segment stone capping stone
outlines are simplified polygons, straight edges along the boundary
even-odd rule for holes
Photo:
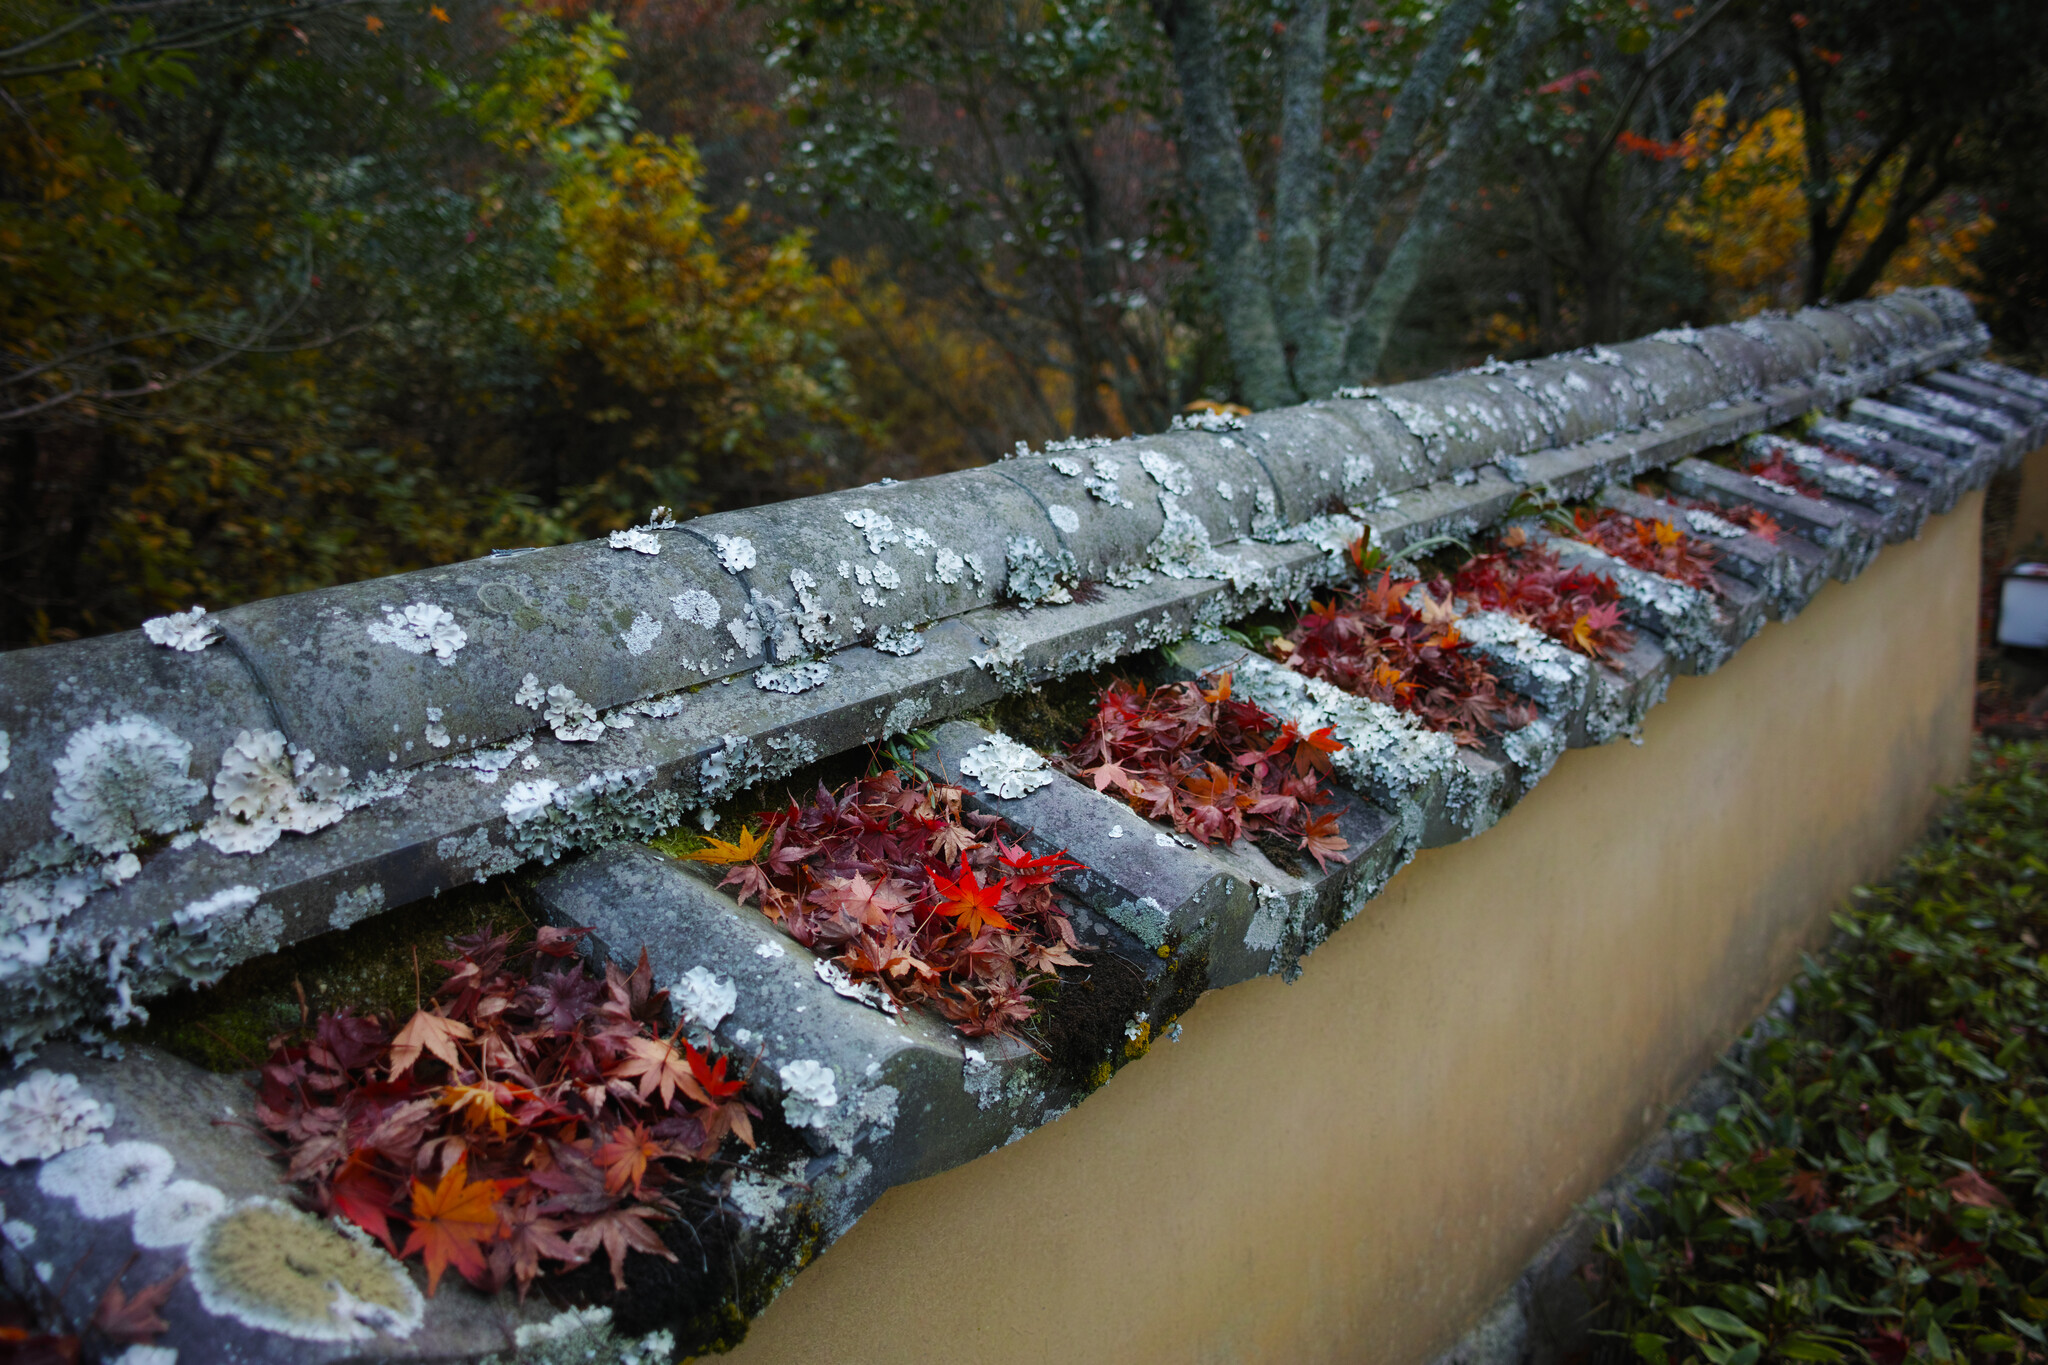
[[[0,853],[0,1044],[20,1050],[67,1028],[90,1038],[133,1017],[137,1002],[294,941],[535,860],[646,835],[825,756],[974,710],[1001,696],[1298,599],[1345,574],[1342,547],[1363,531],[1392,552],[1432,535],[1470,536],[1501,518],[1523,490],[1575,497],[1808,412],[1854,401],[1884,437],[1988,470],[2016,456],[2016,411],[2043,397],[2024,376],[1973,361],[1988,339],[1959,293],[1922,289],[1871,302],[1696,330],[1338,396],[1241,419],[1204,417],[1144,439],[1065,442],[992,466],[643,528],[604,542],[526,551],[234,607],[210,616],[213,642],[188,653],[133,633],[0,655]],[[1475,754],[1437,772],[1443,801],[1389,800],[1433,816],[1432,839],[1475,828],[1526,763]],[[1733,577],[1709,613],[1650,644],[1660,661],[1711,668],[1761,616]],[[1558,734],[1622,734],[1648,691],[1600,673],[1588,693],[1602,703],[1559,720]],[[1950,388],[1904,395],[1941,415],[1862,397],[1959,361],[1968,381],[2018,398],[1985,406]]]

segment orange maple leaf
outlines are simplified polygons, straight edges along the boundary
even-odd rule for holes
[[[501,1192],[499,1181],[467,1181],[466,1161],[458,1160],[445,1172],[437,1186],[430,1188],[417,1178],[412,1182],[410,1211],[413,1227],[400,1256],[405,1258],[421,1251],[428,1274],[428,1295],[433,1296],[443,1271],[451,1264],[471,1283],[481,1285],[489,1278],[482,1247],[502,1235],[503,1221],[495,1205]]]
[[[707,837],[707,846],[685,855],[686,860],[722,865],[729,865],[754,862],[769,842],[765,830],[759,833],[742,828],[736,843]]]
[[[373,14],[365,17],[365,25],[367,30],[374,34],[380,32],[384,26],[384,21],[378,16]]]
[[[960,861],[960,877],[952,880],[933,873],[933,879],[945,900],[938,908],[939,913],[952,918],[972,936],[979,934],[982,928],[1009,929],[1015,927],[995,909],[1004,889],[1000,880],[984,886],[976,879],[963,854]]]
[[[459,1041],[472,1041],[474,1036],[473,1030],[465,1023],[419,1009],[392,1041],[387,1079],[392,1079],[409,1070],[424,1050],[454,1069],[459,1068],[459,1056],[455,1044]]]
[[[437,21],[445,24],[451,22],[448,13],[442,6],[437,4],[429,6],[429,13]]]

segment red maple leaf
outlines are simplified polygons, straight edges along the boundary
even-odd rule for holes
[[[331,1209],[373,1236],[395,1255],[397,1248],[391,1236],[388,1219],[393,1214],[396,1191],[390,1178],[376,1170],[362,1148],[351,1153],[330,1184]]]
[[[944,899],[937,909],[940,914],[950,917],[971,936],[978,935],[984,928],[1001,930],[1015,927],[995,909],[1004,889],[999,881],[985,886],[976,879],[963,853],[960,862],[960,876],[953,880],[933,872],[932,877]]]

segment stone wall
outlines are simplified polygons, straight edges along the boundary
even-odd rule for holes
[[[1439,1342],[1609,1157],[1769,984],[1829,897],[1895,847],[1956,755],[1967,708],[1967,629],[1975,490],[2048,436],[2048,385],[1975,359],[1986,339],[1961,296],[1937,289],[1466,373],[1118,442],[1066,442],[986,468],[613,534],[608,542],[532,551],[150,624],[142,632],[0,656],[0,1041],[83,1087],[58,1107],[94,1129],[84,1157],[0,1151],[0,1200],[43,1249],[0,1265],[88,1262],[72,1298],[138,1251],[145,1275],[284,1242],[349,1269],[350,1295],[242,1312],[217,1292],[172,1297],[170,1337],[220,1360],[469,1358],[505,1345],[552,1310],[449,1291],[423,1304],[400,1269],[264,1209],[276,1172],[252,1130],[212,1125],[239,1085],[156,1053],[101,1059],[86,1050],[169,990],[476,880],[563,862],[530,890],[556,922],[594,927],[596,956],[648,954],[661,983],[703,973],[733,994],[710,1026],[724,1052],[761,1058],[752,1094],[798,1141],[734,1172],[730,1281],[699,1340],[725,1339],[786,1284],[831,1286],[847,1254],[796,1274],[890,1189],[964,1188],[962,1207],[1040,1238],[1052,1284],[1061,1258],[1121,1246],[1147,1296],[1181,1286],[1191,1338],[1096,1288],[1101,1332],[1264,1359],[1291,1351],[1282,1317],[1223,1324],[1219,1275],[1265,1256],[1294,1289],[1250,1276],[1334,1342],[1376,1329],[1341,1321],[1382,1307],[1403,1358]],[[969,1039],[923,1014],[899,1014],[646,840],[769,780],[914,728],[932,739],[917,761],[1011,823],[1035,852],[1065,849],[1086,866],[1060,882],[1091,963],[1128,981],[1113,1062],[1174,1055],[1199,1018],[1242,1018],[1218,1064],[1246,1072],[1242,1127],[1208,1136],[1185,1122],[1207,1081],[1110,1137],[1148,1172],[1124,1204],[1083,1168],[1023,1195],[973,1193],[981,1156],[1040,1130],[1089,1133],[1155,1088],[1063,1073],[1019,1039]],[[1478,750],[1248,652],[1228,624],[1348,578],[1356,539],[1389,553],[1500,524],[1528,494],[1595,501],[1713,535],[1722,557],[1704,590],[1631,569],[1563,537],[1553,547],[1619,581],[1635,644],[1597,663],[1506,617],[1468,610],[1458,625],[1537,714]],[[1333,731],[1344,865],[1283,869],[1250,844],[1196,847],[964,719],[1003,697],[1162,647],[1167,676],[1232,674],[1241,693],[1299,726]],[[1857,465],[1781,440],[1825,492],[1806,497],[1694,456],[1801,417]],[[1417,1180],[1426,1124],[1354,1172],[1352,1130],[1381,1107],[1440,1119],[1472,1162]],[[159,1195],[189,1186],[232,1214],[160,1233]],[[1386,1201],[1393,1231],[1364,1260],[1336,1248],[1372,1225],[1330,1222]],[[1492,1075],[1528,1086],[1528,1115],[1483,1131]],[[77,1164],[149,1187],[135,1205],[79,1195]],[[1089,1246],[1058,1250],[1065,1186],[1090,1205]],[[1764,507],[1785,534],[1750,535],[1700,507]],[[1330,1230],[1308,1264],[1284,1249],[1315,1210]],[[798,1307],[763,1328],[826,1349]],[[1274,1200],[1201,1204],[1230,1175]],[[1001,1211],[1010,1196],[1043,1204],[1042,1225]],[[1632,486],[1652,470],[1688,508]],[[1426,1025],[1447,998],[1470,1032]],[[1470,850],[1418,855],[1483,833],[1512,822]]]

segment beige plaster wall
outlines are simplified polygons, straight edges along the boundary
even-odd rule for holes
[[[1062,1120],[966,1167],[890,1192],[767,1311],[732,1359],[749,1364],[889,1362],[1423,1362],[1456,1338],[1563,1219],[1660,1121],[1663,1108],[1766,1003],[1826,933],[1828,911],[1854,882],[1881,874],[1923,826],[1940,784],[1964,772],[1968,739],[1980,495],[1850,583],[1829,585],[1795,623],[1770,626],[1716,676],[1679,680],[1648,723],[1644,743],[1570,753],[1531,797],[1484,837],[1422,856],[1308,962],[1298,983],[1266,979],[1207,995],[1186,1017],[1180,1042],[1163,1042]]]
[[[2025,552],[2030,542],[2038,538],[2048,543],[2048,445],[2027,455],[2022,466],[2022,479],[2014,524],[2008,540],[2008,558],[2014,558]]]

